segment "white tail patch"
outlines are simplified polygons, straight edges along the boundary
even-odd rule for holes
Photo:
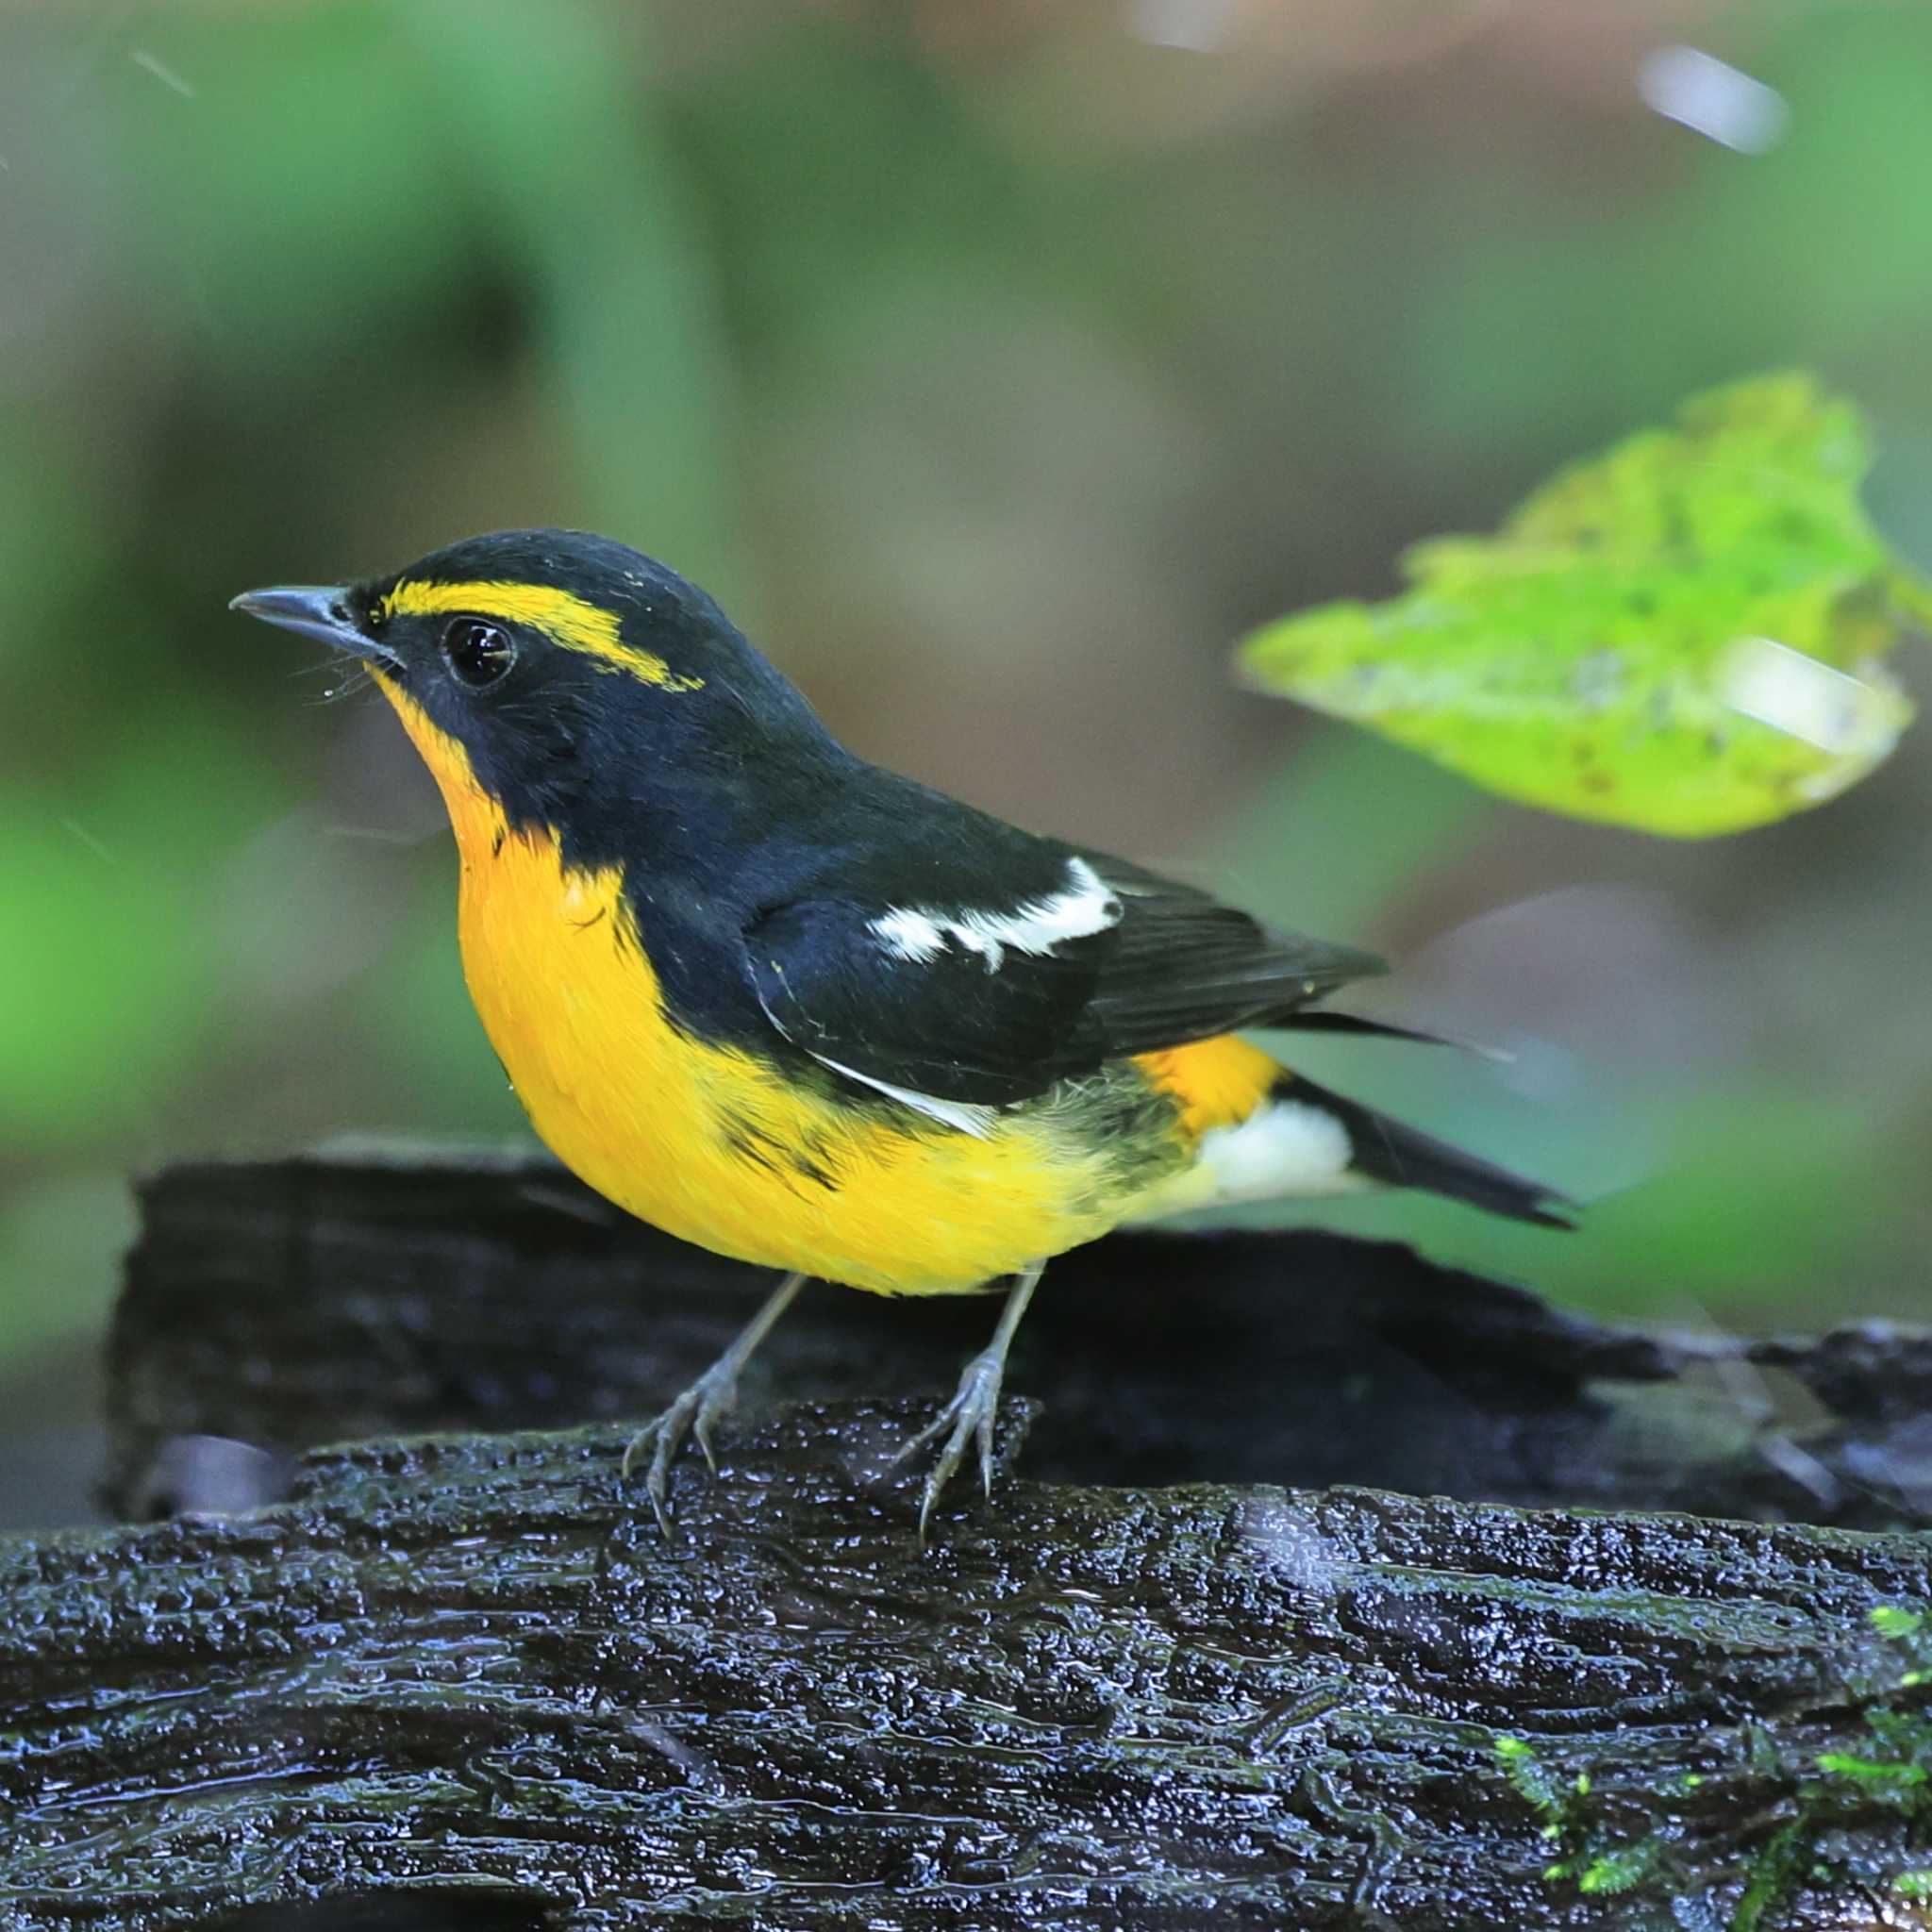
[[[1212,1205],[1287,1196],[1316,1196],[1353,1191],[1372,1184],[1366,1176],[1351,1171],[1355,1152],[1342,1121],[1315,1105],[1288,1098],[1273,1098],[1238,1124],[1211,1129],[1200,1141],[1194,1174],[1208,1182]]]
[[[1056,892],[1023,902],[1003,912],[973,908],[951,912],[895,907],[869,924],[869,929],[896,958],[920,964],[936,957],[950,941],[982,957],[989,973],[1000,969],[1008,947],[1033,956],[1050,955],[1058,944],[1106,930],[1119,922],[1122,908],[1114,892],[1085,861],[1075,857],[1068,861],[1068,885]]]

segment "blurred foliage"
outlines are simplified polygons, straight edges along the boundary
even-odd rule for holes
[[[1856,408],[1792,374],[1737,384],[1685,405],[1676,429],[1641,432],[1596,460],[1573,464],[1529,497],[1491,539],[1443,538],[1411,547],[1402,561],[1412,589],[1379,607],[1349,599],[1289,617],[1248,639],[1240,659],[1256,685],[1381,730],[1506,796],[1576,816],[1690,838],[1749,829],[1838,795],[1889,755],[1912,708],[1882,661],[1906,622],[1932,615],[1932,592],[1896,563],[1857,495],[1872,458]]]
[[[1514,1063],[1309,1041],[1309,1073],[1602,1201],[1585,1234],[1560,1241],[1418,1201],[1296,1209],[1533,1280],[1591,1304],[1762,1324],[1931,1310],[1932,1027],[1912,965],[1932,950],[1932,893],[1915,858],[1932,783],[1915,741],[1835,806],[1718,845],[1662,843],[1516,810],[1370,737],[1241,695],[1224,676],[1226,643],[1274,612],[1385,590],[1389,560],[1428,530],[1491,528],[1541,474],[1742,369],[1804,365],[1867,406],[1883,455],[1869,490],[1876,522],[1907,556],[1931,556],[1932,11],[1872,0],[1459,1],[1247,8],[1188,0],[1026,8],[990,0],[855,4],[478,0],[123,0],[0,14],[0,1367],[93,1345],[110,1296],[126,1172],[166,1158],[394,1125],[491,1138],[524,1130],[460,987],[441,812],[392,721],[369,694],[322,704],[327,672],[222,607],[242,587],[381,570],[468,531],[530,522],[606,527],[714,588],[859,749],[1011,816],[1212,880],[1271,916],[1403,958],[1377,1008],[1498,1041]],[[1781,144],[1745,156],[1662,119],[1637,86],[1655,49],[1688,38],[1776,89],[1790,111]]]

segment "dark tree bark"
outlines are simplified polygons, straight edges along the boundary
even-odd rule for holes
[[[1866,1613],[1932,1595],[1924,1539],[1700,1521],[1526,1512],[1351,1490],[1098,1490],[1008,1482],[918,1548],[908,1488],[880,1478],[918,1410],[849,1404],[784,1409],[733,1444],[722,1477],[679,1484],[680,1533],[668,1544],[615,1481],[620,1432],[385,1442],[316,1457],[280,1508],[15,1546],[4,1556],[5,1907],[9,1927],[150,1927],[264,1900],[487,1883],[558,1925],[829,1927],[1467,1928],[1632,1924],[1640,1898],[1705,1897],[1722,1914],[1804,1808],[1819,1753],[1875,1754],[1857,1688],[1895,1685],[1903,1665]],[[1882,1790],[1851,1787],[1815,1813],[1776,1925],[1849,1926],[1848,1907],[1914,1864],[1913,1820]],[[1584,1892],[1579,1877],[1620,1857],[1658,1860],[1636,1895]],[[1509,1782],[1502,1736],[1526,1739],[1552,1800],[1541,1810]]]
[[[1932,1336],[1871,1323],[1811,1338],[1754,1339],[1619,1329],[1553,1308],[1522,1291],[1425,1261],[1405,1247],[1321,1235],[1119,1235],[1057,1260],[1020,1334],[1008,1384],[1047,1403],[1028,1443],[1029,1475],[1086,1483],[1353,1483],[1476,1500],[1692,1511],[1879,1528],[1924,1523],[1932,1509]],[[174,1168],[142,1188],[142,1226],[110,1346],[111,1492],[124,1513],[143,1514],[204,1473],[178,1454],[179,1438],[211,1435],[285,1451],[375,1434],[558,1426],[656,1412],[717,1356],[770,1287],[770,1276],[682,1244],[618,1213],[550,1163],[532,1157],[369,1156]],[[901,1303],[821,1286],[777,1328],[747,1379],[746,1398],[949,1392],[962,1360],[989,1336],[996,1305],[977,1296]]]
[[[128,1931],[205,1921],[260,1932],[522,1932],[528,1927],[1108,1928],[1843,1927],[1922,1923],[1900,1881],[1931,1862],[1924,1794],[1932,1778],[1932,1538],[1637,1511],[1707,1497],[1734,1515],[1794,1511],[1909,1523],[1923,1494],[1914,1442],[1929,1357],[1923,1338],[1874,1329],[1758,1345],[1616,1332],[1390,1248],[1311,1239],[1142,1239],[1105,1243],[1061,1269],[1018,1383],[1049,1391],[1059,1415],[984,1505],[962,1486],[920,1550],[911,1479],[891,1458],[927,1407],[863,1400],[752,1410],[715,1479],[681,1464],[670,1541],[616,1477],[625,1428],[378,1441],[309,1455],[276,1507],[0,1545],[0,1925]],[[329,1434],[646,1410],[715,1350],[760,1284],[612,1219],[534,1163],[397,1165],[375,1159],[184,1171],[154,1183],[113,1348],[122,1489],[152,1498],[157,1467],[194,1504],[209,1472],[183,1445],[223,1437],[291,1451]],[[887,1306],[828,1291],[791,1320],[785,1380],[945,1383],[991,1310]],[[1802,1391],[1815,1412],[1802,1441],[1727,1379],[1752,1373]],[[1080,1486],[1134,1457],[1136,1476],[1239,1475],[1167,1489]],[[1009,1471],[1027,1410],[1011,1404],[1001,1447]],[[1395,1476],[1434,1499],[1356,1486]]]

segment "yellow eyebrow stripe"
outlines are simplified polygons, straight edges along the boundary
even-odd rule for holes
[[[377,618],[466,612],[540,628],[558,645],[601,659],[601,668],[624,672],[669,691],[689,691],[703,688],[703,678],[675,674],[663,658],[625,642],[617,614],[560,588],[507,581],[476,581],[458,583],[404,581],[396,585],[377,606]]]

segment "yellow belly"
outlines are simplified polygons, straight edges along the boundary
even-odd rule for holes
[[[1008,1118],[982,1140],[890,1106],[869,1107],[803,1088],[751,1054],[697,1041],[670,1024],[614,872],[569,873],[551,840],[510,833],[491,852],[465,853],[459,924],[466,978],[482,1022],[536,1129],[560,1159],[599,1192],[666,1230],[724,1254],[891,1293],[967,1291],[1101,1233],[1115,1217],[1093,1199],[1100,1160],[1057,1140],[1045,1124]]]
[[[1085,1141],[1052,1107],[1000,1116],[987,1138],[969,1135],[888,1103],[873,1105],[802,1085],[750,1054],[697,1041],[671,1024],[615,871],[570,871],[553,837],[514,831],[471,774],[466,757],[401,691],[377,675],[444,792],[462,861],[459,926],[466,980],[482,1023],[536,1130],[569,1169],[617,1205],[674,1234],[725,1255],[888,1293],[967,1291],[1100,1235],[1133,1213],[1141,1195],[1122,1184],[1116,1149]],[[1143,1058],[1144,1076],[1178,1105],[1159,1104],[1164,1163],[1181,1167],[1203,1130],[1246,1113],[1277,1072],[1264,1054],[1226,1039]]]

